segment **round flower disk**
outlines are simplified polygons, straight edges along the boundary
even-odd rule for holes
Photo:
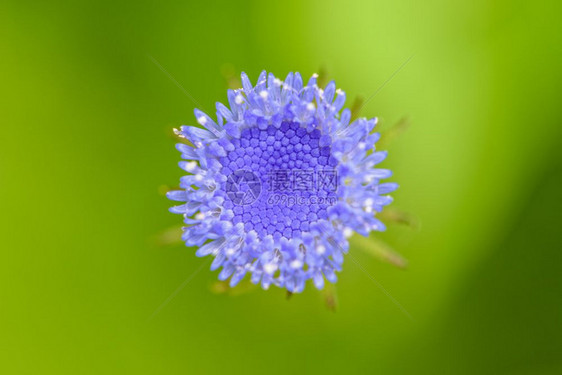
[[[240,139],[231,139],[236,150],[219,159],[222,166],[221,173],[227,177],[239,170],[251,171],[253,174],[248,180],[256,179],[260,181],[261,193],[252,204],[241,204],[228,198],[228,192],[233,191],[228,182],[224,189],[227,193],[223,208],[233,211],[232,224],[243,223],[246,232],[256,230],[259,239],[271,234],[275,240],[298,238],[320,219],[328,220],[328,202],[336,200],[335,193],[328,190],[328,186],[313,186],[315,171],[323,171],[334,169],[339,162],[331,155],[329,136],[320,147],[319,139],[321,135],[318,129],[308,131],[297,122],[283,121],[278,128],[272,125],[263,130],[256,127],[243,129]],[[300,176],[309,177],[311,183],[295,189],[289,185],[276,189],[277,177],[285,178],[286,185],[291,183],[290,178],[298,170]],[[241,185],[242,189],[249,185]]]
[[[179,166],[190,174],[181,178],[180,190],[169,192],[168,197],[183,204],[171,208],[172,212],[184,215],[185,225],[182,238],[188,246],[198,246],[197,256],[214,255],[211,270],[222,268],[218,279],[230,279],[230,286],[236,285],[249,272],[252,281],[266,289],[272,284],[294,292],[301,292],[309,278],[319,290],[324,286],[324,277],[331,282],[336,282],[336,271],[341,271],[343,256],[349,249],[348,238],[355,232],[367,236],[372,230],[381,231],[386,227],[374,216],[393,200],[387,194],[395,190],[398,185],[379,181],[392,175],[389,170],[374,167],[386,158],[386,152],[375,151],[375,144],[380,135],[372,132],[377,120],[361,118],[350,123],[351,114],[348,109],[342,110],[346,95],[331,82],[324,89],[318,88],[314,74],[305,87],[299,73],[290,73],[284,81],[262,71],[255,88],[243,72],[242,77],[243,89],[228,91],[229,108],[217,102],[217,122],[201,111],[195,110],[196,121],[204,127],[183,126],[175,133],[191,143],[176,145],[184,160]]]

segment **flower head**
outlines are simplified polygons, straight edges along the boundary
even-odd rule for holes
[[[197,256],[213,255],[212,270],[220,269],[219,280],[230,279],[230,286],[236,285],[249,272],[252,281],[266,289],[272,284],[292,292],[301,292],[309,278],[319,290],[324,286],[324,278],[331,282],[336,282],[336,271],[341,271],[344,255],[349,249],[348,238],[355,232],[366,236],[372,231],[382,231],[386,227],[374,216],[393,200],[387,194],[395,190],[398,185],[379,181],[392,176],[389,170],[374,167],[386,158],[386,152],[374,150],[380,134],[372,132],[377,120],[361,118],[350,123],[351,113],[349,109],[342,110],[346,95],[331,82],[323,89],[318,87],[314,74],[305,86],[299,73],[289,73],[284,82],[265,71],[259,77],[256,85],[252,86],[246,74],[242,73],[242,89],[228,91],[229,108],[220,103],[216,104],[217,122],[196,108],[195,115],[198,123],[204,127],[183,126],[175,133],[191,143],[176,145],[184,160],[179,166],[190,174],[181,178],[180,190],[167,193],[170,199],[185,203],[171,208],[171,212],[184,215],[185,226],[182,238],[186,245],[198,247]]]

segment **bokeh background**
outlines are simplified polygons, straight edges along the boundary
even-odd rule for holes
[[[0,4],[0,372],[7,374],[86,373],[210,373],[562,374],[562,265],[560,233],[562,222],[561,86],[562,82],[562,8],[557,1],[326,1],[157,2],[149,1],[41,2],[5,1]],[[171,294],[206,262],[183,245],[168,243],[180,218],[167,212],[170,203],[161,194],[166,186],[175,186],[181,174],[171,128],[194,123],[193,102],[154,61],[158,62],[205,110],[226,99],[227,76],[245,70],[254,82],[262,68],[283,77],[295,69],[307,76],[322,69],[351,97],[367,98],[387,82],[362,111],[362,116],[379,116],[383,131],[406,117],[412,125],[389,145],[390,155],[384,165],[396,171],[393,180],[401,185],[392,207],[408,212],[420,222],[419,229],[391,223],[388,231],[370,239],[352,238],[352,256],[412,316],[411,320],[349,257],[337,283],[337,312],[326,308],[323,295],[312,288],[287,300],[283,290],[242,290],[236,295],[218,293],[206,264],[178,293]],[[399,269],[367,254],[374,241],[384,241],[410,261],[406,270]]]

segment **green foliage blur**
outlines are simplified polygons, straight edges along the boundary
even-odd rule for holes
[[[3,1],[0,6],[0,373],[7,374],[223,374],[227,373],[464,374],[562,374],[562,263],[560,237],[562,222],[562,95],[562,6],[557,1],[323,1],[132,2],[108,1],[74,2]],[[322,70],[348,94],[348,105],[377,93],[362,109],[361,116],[378,116],[383,131],[406,117],[411,126],[387,145],[390,153],[385,165],[395,171],[393,180],[401,184],[392,206],[418,219],[419,229],[390,223],[388,231],[370,239],[352,238],[352,249],[337,283],[337,311],[325,307],[325,295],[311,288],[288,299],[279,289],[222,293],[205,259],[195,258],[193,249],[172,242],[181,218],[170,213],[162,191],[177,184],[181,173],[171,128],[194,122],[192,98],[211,113],[217,100],[225,102],[229,76],[246,71],[254,82],[262,68],[282,77],[295,69],[307,76]],[[374,241],[384,241],[410,262],[402,270],[368,255]]]

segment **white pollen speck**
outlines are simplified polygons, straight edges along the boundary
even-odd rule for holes
[[[314,78],[318,78],[319,75],[316,73],[315,73],[311,76]]]
[[[269,274],[273,274],[277,269],[277,265],[273,263],[268,263],[263,266],[264,271]]]
[[[195,217],[196,220],[203,220],[205,218],[205,214],[201,212],[200,212],[196,214]]]
[[[317,253],[321,255],[325,253],[326,250],[325,246],[321,245],[318,245],[316,248]]]
[[[191,161],[191,162],[186,163],[186,167],[185,167],[188,172],[190,172],[194,170],[197,167],[197,163],[195,161]]]
[[[207,122],[207,118],[205,116],[201,116],[197,119],[198,121],[201,125],[205,125]]]
[[[360,142],[358,145],[359,149],[363,150],[364,148],[365,150],[366,146],[365,142]]]
[[[311,102],[312,103],[308,103],[307,106],[307,110],[312,111],[316,110],[315,109],[315,105]]]
[[[225,252],[225,253],[227,256],[231,256],[235,254],[236,250],[233,248],[228,248]]]
[[[336,91],[337,94],[339,95],[343,94],[343,91],[342,90],[338,88]]]
[[[365,206],[370,207],[372,207],[374,203],[374,200],[371,198],[367,198],[364,203],[365,203]]]
[[[301,268],[303,264],[302,263],[300,260],[296,259],[292,261],[291,260],[290,266],[295,269]]]
[[[269,95],[267,91],[264,90],[259,93],[260,97],[263,97],[261,98],[266,99],[268,96]]]
[[[274,80],[274,84],[278,86],[279,86],[283,83],[282,82],[279,78],[275,78]]]
[[[343,233],[346,238],[350,238],[353,234],[353,230],[351,228],[347,227],[345,229],[344,227]]]
[[[235,103],[240,105],[241,104],[245,101],[244,100],[242,96],[243,95],[238,94],[235,98]]]
[[[195,180],[197,181],[201,181],[203,180],[203,176],[200,174],[196,174],[195,176]]]
[[[176,128],[174,128],[173,131],[175,135],[181,138],[185,138],[185,137],[181,131],[182,130],[180,130]]]

